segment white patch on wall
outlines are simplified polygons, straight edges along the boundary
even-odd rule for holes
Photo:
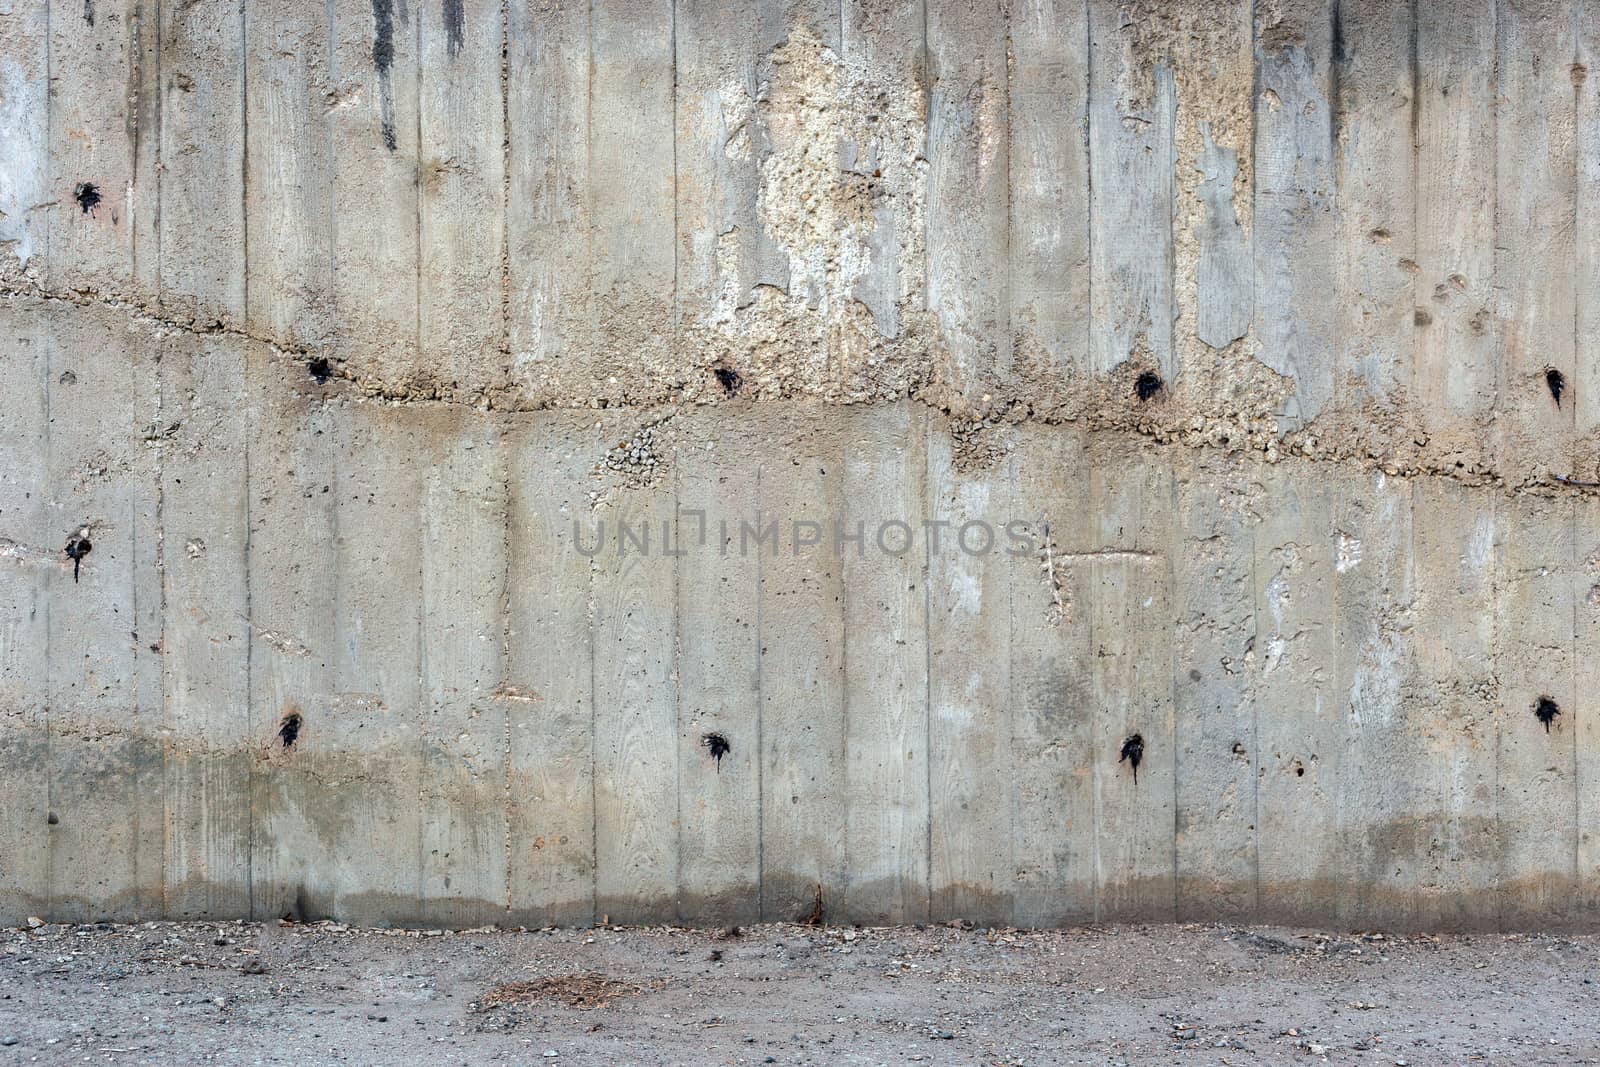
[[[1274,620],[1274,631],[1265,650],[1264,673],[1271,673],[1279,664],[1287,645],[1282,634],[1284,615],[1284,603],[1288,597],[1288,586],[1284,571],[1280,569],[1268,583],[1265,590],[1269,610]]]
[[[1336,531],[1336,544],[1335,565],[1337,573],[1344,573],[1359,565],[1362,557],[1362,543],[1360,539],[1343,531]]]
[[[935,718],[941,723],[959,729],[964,729],[973,725],[976,719],[976,706],[962,701],[946,700],[935,701],[933,711]],[[971,696],[970,690],[976,686],[969,684],[967,696]]]
[[[978,558],[966,554],[959,540],[961,526],[967,516],[980,517],[988,514],[990,494],[989,485],[979,482],[963,482],[957,486],[948,525],[938,531],[940,554],[957,562],[947,569],[950,590],[953,595],[952,612],[963,618],[977,618],[982,612],[983,591],[980,577],[982,566]]]
[[[44,130],[39,118],[45,113],[41,90],[14,60],[0,59],[0,247],[8,248],[25,267],[34,250],[34,234],[30,227],[44,217],[34,211],[48,199],[46,192]]]
[[[966,570],[954,570],[948,574],[948,587],[953,599],[953,613],[966,618],[976,617],[981,610],[982,596],[981,584],[976,574]]]
[[[1468,545],[1466,562],[1470,570],[1475,573],[1481,573],[1488,565],[1492,555],[1494,540],[1494,524],[1492,516],[1486,514],[1479,517]]]
[[[771,56],[772,72],[757,108],[738,84],[727,86],[729,151],[744,150],[738,135],[760,122],[769,149],[760,162],[757,207],[763,233],[787,253],[790,285],[781,302],[795,320],[815,319],[835,329],[858,299],[855,291],[873,265],[875,247],[892,251],[894,262],[916,263],[922,255],[923,207],[926,196],[926,161],[921,158],[930,120],[923,114],[923,86],[883,79],[873,67],[847,61],[822,44],[808,28],[799,25]],[[904,294],[898,292],[879,294],[889,310]]]
[[[732,324],[739,306],[741,291],[739,264],[739,229],[735,226],[717,236],[716,260],[718,264],[716,289],[709,321],[719,325]]]
[[[754,101],[740,78],[725,79],[714,95],[703,100],[701,121],[705,130],[715,130],[716,138],[722,143],[724,156],[733,161],[748,161],[752,154],[750,127],[755,111]]]
[[[1351,728],[1358,728],[1367,723],[1391,724],[1400,705],[1402,669],[1405,652],[1400,633],[1379,631],[1361,647],[1349,694]]]

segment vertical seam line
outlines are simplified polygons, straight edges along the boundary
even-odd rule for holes
[[[924,887],[925,899],[924,918],[931,921],[933,917],[933,824],[932,767],[934,748],[932,717],[933,689],[932,655],[933,635],[933,608],[931,594],[933,571],[933,557],[932,540],[925,537],[924,564],[921,575],[924,597],[924,696],[925,712],[923,745],[924,753],[925,816]],[[924,507],[937,509],[934,491],[935,484],[931,476],[930,422],[925,412],[919,416],[922,453],[921,501]]]
[[[763,575],[762,556],[758,548],[756,556],[756,584],[755,588],[756,622],[756,739],[757,756],[756,779],[757,892],[756,911],[758,921],[765,921],[765,838],[764,834],[765,784],[764,712],[765,708],[763,679],[764,645],[762,598]],[[758,524],[765,517],[761,514],[762,492],[762,471],[758,462],[756,477],[758,512]]]
[[[241,251],[244,267],[241,301],[243,324],[248,331],[250,322],[249,181],[250,175],[248,87],[248,0],[239,0],[238,9],[241,38],[240,63],[240,84],[241,150],[240,157],[241,195],[239,208],[241,224]],[[251,511],[251,444],[253,436],[253,405],[247,404],[245,413],[246,425],[244,456],[245,535],[244,544],[245,616],[245,722],[247,737],[254,737],[254,687],[253,667],[254,635],[251,548],[253,518]],[[252,920],[256,917],[254,864],[255,842],[255,760],[246,762],[247,817],[246,822],[246,880],[247,916]],[[243,365],[246,375],[245,389],[248,397],[251,345],[246,345]]]

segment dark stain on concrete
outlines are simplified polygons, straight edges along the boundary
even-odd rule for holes
[[[74,583],[78,582],[81,563],[82,559],[92,551],[92,543],[88,536],[87,527],[81,529],[67,541],[64,550],[67,557],[73,561]]]
[[[825,922],[826,908],[825,910],[823,887],[819,882],[815,887],[814,897],[811,906],[804,915],[799,918],[800,924],[815,926],[821,925]]]
[[[1330,132],[1331,156],[1337,157],[1340,150],[1339,130],[1344,119],[1344,102],[1342,88],[1343,73],[1351,58],[1347,49],[1343,26],[1341,4],[1335,0],[1331,11],[1330,59],[1328,77],[1328,97],[1330,120]]]
[[[394,15],[393,0],[371,0],[374,22],[374,35],[372,53],[373,64],[379,78],[382,138],[386,148],[393,153],[397,147],[391,74],[395,54],[394,39]]]
[[[1554,719],[1562,713],[1556,701],[1547,696],[1540,696],[1535,706],[1535,715],[1539,722],[1543,724],[1546,733],[1549,733]]]
[[[303,724],[303,716],[297,712],[290,712],[281,719],[277,733],[282,745],[286,749],[293,748],[299,737]]]
[[[1121,748],[1118,764],[1125,761],[1130,764],[1133,774],[1135,785],[1137,781],[1137,773],[1144,754],[1144,741],[1141,734],[1135,733],[1125,739]]]
[[[102,200],[102,195],[97,186],[91,182],[81,182],[75,187],[73,195],[74,199],[78,204],[82,214],[89,215],[98,207]]]
[[[1548,368],[1545,373],[1547,387],[1559,410],[1561,406],[1562,396],[1566,386],[1566,380],[1564,374],[1557,368]]]
[[[443,22],[447,40],[447,48],[450,58],[454,59],[460,52],[464,42],[464,0],[443,0],[442,6]]]
[[[713,731],[704,735],[701,744],[715,761],[719,774],[721,760],[731,752],[731,745],[723,733]]]

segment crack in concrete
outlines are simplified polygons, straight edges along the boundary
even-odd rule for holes
[[[1210,413],[1211,428],[1197,427],[1191,419],[1167,424],[1148,412],[1090,410],[1081,414],[1035,411],[1025,403],[1014,401],[993,420],[997,430],[1020,424],[1077,427],[1089,433],[1120,433],[1143,438],[1160,446],[1251,457],[1271,464],[1287,460],[1352,467],[1401,479],[1432,477],[1516,495],[1575,496],[1599,486],[1547,471],[1542,480],[1525,479],[1512,485],[1498,470],[1428,462],[1425,456],[1413,456],[1405,467],[1353,449],[1323,443],[1314,424],[1291,432],[1251,432],[1251,412],[1223,410]],[[327,353],[335,344],[304,344],[253,330],[226,317],[207,320],[186,319],[152,309],[136,299],[88,288],[50,289],[28,279],[28,284],[0,281],[0,300],[38,301],[117,314],[133,324],[195,337],[232,339],[264,346],[277,357],[301,361]],[[518,399],[504,385],[472,401],[446,394],[423,396],[353,372],[336,359],[327,363],[327,379],[352,388],[360,399],[405,406],[455,408],[511,414],[529,414],[551,411],[658,411],[686,405],[714,407],[687,395],[691,387],[684,383],[665,385],[663,397],[648,402],[610,401],[600,398],[567,401]],[[837,405],[860,408],[908,400],[950,418],[961,417],[952,405],[927,394],[923,387],[912,386],[902,395]],[[1216,426],[1238,427],[1240,433],[1215,440]],[[754,406],[794,402],[789,398],[745,401]],[[824,402],[802,397],[803,404]]]

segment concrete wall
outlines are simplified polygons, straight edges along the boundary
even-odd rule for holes
[[[962,2],[344,0],[150,5],[123,0],[0,0],[0,918],[282,916],[431,924],[767,919],[1016,921],[1242,917],[1370,926],[1592,926],[1600,887],[1600,499],[1554,476],[1600,481],[1600,78],[1600,18],[1581,1]],[[1019,524],[984,555],[951,544],[960,523]],[[912,527],[912,550],[888,555],[873,535],[889,519]],[[1120,756],[1134,733],[1144,745],[1137,773]],[[780,542],[740,543],[777,518]],[[617,550],[621,525],[653,550]],[[832,545],[832,522],[868,541]]]

